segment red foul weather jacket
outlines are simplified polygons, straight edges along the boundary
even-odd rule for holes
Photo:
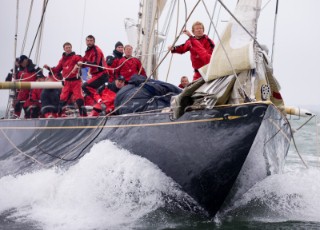
[[[117,94],[108,88],[105,88],[101,93],[101,97],[102,101],[100,103],[96,103],[93,107],[93,109],[94,109],[92,114],[93,116],[97,116],[100,114],[94,111],[98,111],[100,112],[102,110],[101,103],[105,104],[106,108],[106,113],[110,113],[113,109],[114,111],[114,102],[116,95]]]
[[[98,67],[94,67],[90,65],[86,65],[86,64],[90,64],[105,67],[107,67],[106,61],[105,61],[103,52],[102,51],[98,46],[94,45],[86,50],[85,52],[85,56],[82,58],[82,62],[87,63],[82,66],[85,67],[89,67],[90,69],[90,73],[94,78],[94,76],[99,75],[105,72],[107,73],[107,71],[105,71],[105,69]]]
[[[43,76],[43,74],[39,67],[35,66],[30,60],[30,62],[27,67],[24,68],[20,70],[17,74],[17,79],[20,81],[28,81],[28,82],[32,81],[36,81],[38,75],[39,76]],[[27,100],[30,96],[30,90],[24,89],[22,89],[18,91],[17,100],[21,101],[23,100]]]
[[[80,55],[76,55],[73,51],[69,54],[67,54],[64,52],[61,59],[60,59],[58,64],[57,66],[52,68],[52,71],[56,76],[61,70],[63,78],[68,79],[76,78],[77,76],[77,71],[72,72],[72,71],[74,67],[82,58]]]
[[[183,54],[189,51],[190,51],[190,56],[192,64],[192,66],[197,73],[198,73],[198,69],[205,65],[209,63],[211,56],[212,53],[215,46],[214,42],[206,35],[204,35],[199,39],[198,39],[192,36],[183,44],[178,46],[175,46],[171,52],[176,53]]]
[[[146,76],[146,73],[139,59],[138,59],[134,57],[129,58],[127,57],[122,57],[119,61],[118,66],[122,66],[118,68],[118,74],[124,77],[127,83],[129,81],[134,74],[138,74],[140,71],[140,75]]]

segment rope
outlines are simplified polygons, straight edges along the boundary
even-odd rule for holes
[[[270,0],[266,3],[265,4],[262,8],[263,11],[264,9],[271,1],[272,0]]]
[[[158,68],[162,63],[169,53],[171,51],[167,50],[165,55],[164,56],[154,69],[150,75],[150,76],[146,78],[145,82],[141,84],[137,91],[128,99],[122,104],[106,115],[107,116],[111,116],[109,115],[113,114],[128,103],[130,101],[134,98],[137,94],[144,86],[149,80],[153,74]],[[186,24],[190,18],[198,4],[199,4],[201,0],[198,0],[198,1],[193,8],[184,24],[185,25],[183,25],[178,37],[176,37],[172,45],[173,47],[177,41],[182,33],[184,29]]]
[[[187,18],[187,11],[188,13],[187,9],[187,5],[186,0],[184,0],[185,12],[185,21]],[[187,24],[184,26],[187,27]]]
[[[215,25],[215,27],[218,27],[218,24],[220,16],[222,6],[220,5],[217,17]],[[214,29],[213,33],[214,32],[212,37],[214,40],[216,33],[216,32]]]
[[[23,155],[32,160],[36,163],[37,163],[43,167],[45,167],[45,164],[44,164],[37,160],[33,157],[21,151],[8,137],[2,129],[1,128],[1,132],[2,132],[4,136],[7,140],[12,146],[14,148],[18,151],[18,153]]]
[[[316,117],[316,115],[312,115],[310,118],[299,127],[295,130],[297,131],[300,130],[303,126],[307,124],[312,118]]]
[[[208,30],[208,34],[207,32],[208,36],[210,33],[210,31],[212,24],[213,19],[217,5],[218,0],[216,0],[214,6],[212,14],[210,18],[210,22]]]
[[[84,28],[85,17],[86,7],[86,2],[88,1],[84,0],[83,16],[82,23],[82,30],[81,34],[80,47],[80,53],[82,53],[82,44],[83,40]]]
[[[316,134],[316,139],[317,151],[318,157],[320,154],[320,148],[319,137],[318,124],[318,120],[316,115],[315,120]]]
[[[91,133],[85,138],[75,146],[72,149],[62,156],[56,156],[48,152],[40,147],[40,144],[37,139],[36,139],[38,143],[38,147],[42,152],[43,153],[48,155],[54,158],[55,158],[59,159],[57,161],[52,163],[50,166],[51,167],[56,165],[61,161],[71,162],[76,160],[80,157],[83,152],[99,135],[102,131],[107,121],[107,117],[105,117],[100,121],[102,122],[98,123],[97,128],[94,129],[92,133]],[[81,144],[82,144],[90,138],[98,129],[100,129],[95,137],[91,139],[87,145],[79,152],[77,156],[71,159],[66,159],[67,156],[74,152],[74,150],[78,149]]]
[[[40,59],[41,53],[42,43],[43,31],[45,19],[45,17],[43,17],[43,21],[40,28],[40,31],[38,39],[36,52],[35,57],[35,63],[38,64]],[[44,13],[46,6],[46,4],[45,0],[44,0],[43,4],[43,8],[42,10],[44,15],[45,15]]]
[[[233,14],[225,5],[221,0],[218,0],[220,3],[224,8],[232,17],[244,30],[254,41],[261,49],[261,46],[254,36],[246,29],[243,25]],[[203,4],[205,4],[204,1]]]
[[[22,79],[22,76],[25,74],[22,74],[19,80],[19,82],[28,80],[29,79],[33,77],[43,70],[44,69],[39,68],[39,70],[32,75],[26,78]]]
[[[173,15],[173,10],[174,12],[176,2],[179,2],[179,0],[176,0],[172,1],[168,11],[169,12],[168,15],[170,16],[166,17],[166,19],[163,27],[162,34],[166,35],[164,40],[161,44],[161,48],[158,50],[163,51],[167,41],[168,35],[167,37],[170,28],[171,22]],[[160,53],[157,58],[157,60],[160,59]]]
[[[279,1],[277,0],[276,5],[275,15],[274,22],[273,38],[272,49],[271,59],[271,63],[273,63],[274,51],[275,44],[276,30],[277,21],[278,9],[278,5]]]
[[[41,18],[36,34],[33,42],[32,45],[29,55],[29,57],[31,56],[34,45],[39,32],[41,26],[44,18],[45,13],[49,0],[46,0],[45,8],[44,8]]]
[[[143,56],[153,55],[157,53],[152,53],[150,54],[140,55],[132,56],[128,58],[120,65],[114,68],[111,68],[98,65],[86,63],[84,62],[79,62],[79,64],[93,67],[101,68],[107,70],[113,70],[113,71],[118,69],[122,67],[126,62],[133,58],[137,58]],[[168,51],[161,51],[163,52],[159,52],[159,53],[163,53]]]
[[[297,153],[302,162],[307,169],[309,168],[309,167],[302,157],[302,156],[299,151],[296,144],[295,139],[292,132],[291,127],[290,125],[290,131],[291,129],[293,143]]]

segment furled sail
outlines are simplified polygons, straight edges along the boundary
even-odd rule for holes
[[[256,64],[255,61],[254,42],[253,38],[249,35],[235,19],[231,18],[222,37],[220,42],[213,53],[209,64],[201,68],[200,71],[206,82],[225,76],[240,72],[246,70],[254,69]],[[261,5],[261,0],[251,1],[253,0],[240,0],[236,7],[234,15],[253,37],[256,37],[256,33],[257,21],[260,13]]]

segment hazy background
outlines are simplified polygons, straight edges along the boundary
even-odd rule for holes
[[[320,33],[318,23],[320,19],[320,0],[289,0],[280,2],[279,7],[274,62],[274,72],[282,87],[281,93],[287,105],[303,106],[310,109],[319,107],[320,91],[320,75],[317,67],[320,65],[319,53],[320,49]],[[104,0],[50,0],[47,9],[45,20],[41,56],[38,64],[42,67],[45,63],[52,66],[57,64],[63,51],[62,46],[64,42],[68,41],[72,43],[74,52],[83,55],[86,48],[85,43],[85,37],[89,34],[93,34],[96,38],[96,43],[103,51],[105,55],[111,54],[117,41],[122,41],[125,45],[128,41],[124,27],[124,18],[138,19],[139,1],[117,0],[118,1]],[[0,0],[1,5],[0,12],[0,29],[1,33],[0,40],[1,45],[0,58],[0,81],[4,81],[9,70],[13,67],[14,56],[14,40],[16,16],[16,1],[10,0]],[[273,25],[275,6],[276,0],[263,1],[263,9],[260,16],[258,31],[258,39],[261,44],[267,44],[271,52],[272,47]],[[174,55],[171,70],[168,76],[168,82],[178,85],[181,75],[187,75],[191,80],[193,76],[189,54],[183,55]],[[17,52],[16,56],[21,55],[21,47],[24,36],[31,0],[20,1]],[[35,0],[30,25],[27,42],[24,54],[28,55],[39,23],[43,1]],[[191,24],[197,20],[204,22],[207,33],[210,21],[201,2],[186,27],[191,30]],[[160,69],[160,80],[166,80],[170,58],[170,54]],[[178,32],[185,20],[184,1],[180,1]],[[176,28],[175,24],[177,20],[175,13],[166,47],[173,41]],[[221,16],[217,28],[221,31],[229,17],[221,8]],[[8,91],[0,91],[0,110],[6,106]],[[224,1],[233,12],[236,0]],[[187,0],[189,13],[197,0]],[[215,1],[206,0],[211,14]],[[208,35],[218,44],[217,36],[213,37],[213,27]],[[187,38],[182,34],[177,44],[183,43]],[[31,59],[35,59],[32,52]]]

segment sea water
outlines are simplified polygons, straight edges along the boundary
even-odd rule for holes
[[[55,168],[41,170],[26,174],[15,176],[7,176],[0,178],[0,229],[64,229],[68,230],[85,229],[233,229],[320,229],[320,163],[319,138],[317,132],[319,127],[315,118],[311,120],[300,129],[297,129],[306,122],[306,118],[288,117],[295,132],[294,137],[297,149],[291,144],[283,174],[273,175],[258,183],[248,191],[227,210],[211,220],[206,219],[193,202],[179,187],[172,179],[167,177],[158,167],[147,160],[118,147],[110,141],[103,141],[93,146],[89,153],[84,156],[78,163],[67,169]]]

